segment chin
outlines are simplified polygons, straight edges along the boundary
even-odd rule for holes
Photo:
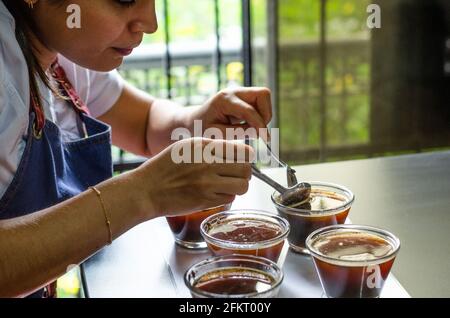
[[[95,68],[91,68],[91,70],[101,72],[108,72],[116,69],[122,65],[122,62],[118,63],[117,63],[106,66],[103,66]]]
[[[87,69],[100,72],[108,72],[113,70],[121,66],[123,62],[123,58],[121,56],[120,58],[116,57],[106,57],[102,59],[89,60],[69,59],[76,64]]]
[[[106,59],[98,63],[94,63],[90,64],[87,68],[94,71],[103,72],[108,72],[113,70],[116,69],[121,66],[123,62],[123,58],[118,58],[114,59]]]
[[[94,71],[103,72],[108,72],[113,70],[121,66],[125,57],[115,54],[110,54],[109,53],[93,56],[89,57],[91,58],[86,58],[86,53],[81,59],[80,56],[76,56],[69,54],[65,55],[64,53],[60,53],[68,59],[74,63],[80,66]]]

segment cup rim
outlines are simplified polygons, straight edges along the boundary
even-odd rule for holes
[[[399,238],[392,233],[386,230],[368,225],[348,224],[338,224],[336,225],[327,226],[316,230],[309,235],[305,240],[305,244],[311,255],[311,256],[322,260],[328,263],[334,264],[339,263],[338,266],[357,266],[361,265],[364,266],[382,263],[391,259],[399,252],[401,244]],[[381,236],[394,246],[393,250],[388,254],[382,257],[371,260],[364,261],[358,260],[342,260],[319,253],[311,246],[314,237],[329,232],[333,232],[343,228],[345,230],[369,233],[374,235]]]
[[[274,191],[271,196],[271,200],[277,209],[281,209],[283,213],[294,215],[301,215],[307,217],[323,216],[324,215],[335,214],[348,208],[352,205],[355,199],[355,195],[351,190],[344,186],[338,184],[326,182],[316,181],[305,181],[313,186],[321,186],[328,187],[332,189],[336,189],[348,193],[350,199],[342,205],[335,208],[319,210],[309,210],[289,207],[281,204],[275,199],[275,195],[279,194],[279,191]]]
[[[250,255],[236,254],[232,254],[228,255],[222,256],[217,256],[211,257],[207,259],[194,264],[187,269],[184,275],[184,282],[187,287],[191,292],[201,296],[213,298],[221,298],[225,297],[234,298],[250,298],[256,296],[263,295],[271,292],[277,288],[281,285],[284,279],[284,275],[283,271],[276,263],[269,259],[262,257]],[[243,294],[229,295],[213,293],[201,290],[190,283],[188,275],[192,272],[197,268],[208,264],[214,262],[227,261],[231,261],[233,260],[240,261],[250,263],[248,262],[257,263],[263,263],[264,265],[272,267],[275,271],[279,277],[273,277],[273,275],[269,274],[275,281],[275,282],[269,289],[262,292],[258,292]],[[212,270],[205,272],[202,276],[215,270],[221,268],[219,267]],[[249,268],[251,267],[242,266],[242,268]]]
[[[220,247],[224,247],[229,249],[252,250],[261,246],[268,247],[282,241],[287,238],[290,231],[290,224],[286,219],[278,215],[265,211],[253,209],[238,209],[236,210],[232,210],[220,212],[207,217],[200,225],[200,232],[206,242]],[[261,216],[268,218],[275,219],[277,224],[282,228],[282,233],[273,238],[258,242],[235,242],[212,237],[206,230],[206,224],[216,218],[229,216],[227,215],[242,215],[244,220],[246,215],[249,216]]]
[[[198,213],[204,213],[208,212],[212,210],[218,209],[223,207],[224,209],[220,212],[228,211],[231,207],[233,203],[234,202],[230,202],[230,203],[223,204],[212,207],[207,208],[205,209],[188,212],[187,214],[170,216],[166,216],[166,218],[171,218],[184,217],[197,214]]]

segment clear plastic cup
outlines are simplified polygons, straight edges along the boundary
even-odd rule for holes
[[[193,249],[199,249],[208,248],[200,232],[200,226],[204,219],[219,212],[226,211],[231,208],[231,203],[229,204],[223,205],[195,212],[188,215],[170,217],[166,217],[166,219],[174,237],[176,243],[184,248]]]
[[[196,264],[187,270],[184,276],[184,280],[193,297],[198,298],[269,298],[276,297],[283,280],[283,273],[277,264],[265,258],[239,254],[237,255],[231,255],[214,257]]]
[[[202,222],[201,227],[201,232],[209,248],[214,255],[244,254],[264,257],[278,263],[281,267],[287,252],[287,244],[286,240],[290,229],[289,224],[286,220],[279,216],[271,213],[258,210],[235,210],[233,211],[221,212],[209,217]]]
[[[298,253],[309,254],[309,252],[305,245],[305,241],[309,234],[320,228],[336,224],[344,224],[348,215],[355,198],[354,194],[348,189],[342,186],[330,183],[318,182],[309,182],[311,185],[311,192],[310,199],[305,205],[294,207],[281,205],[279,192],[272,193],[272,200],[279,214],[283,217],[288,220],[291,228],[288,239],[291,249]]]
[[[372,227],[359,225],[334,225],[314,231],[307,239],[306,244],[311,254],[319,277],[326,296],[332,298],[375,298],[379,297],[400,248],[400,242],[398,238],[388,231]]]

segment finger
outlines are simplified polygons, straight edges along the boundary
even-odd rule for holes
[[[219,124],[214,126],[214,128],[219,129],[226,140],[245,140],[246,138],[250,139],[256,139],[259,137],[265,142],[270,145],[271,143],[271,137],[269,129],[264,128],[257,131],[248,128],[252,128],[248,124],[232,125],[227,125]]]
[[[218,206],[231,203],[234,201],[236,196],[235,195],[223,194],[216,194],[215,197],[214,204],[211,205],[216,206]]]
[[[222,110],[226,116],[231,116],[240,121],[245,121],[249,125],[257,130],[267,127],[263,119],[256,109],[245,101],[236,96],[230,98],[228,103],[224,104]]]
[[[218,164],[213,164],[212,169],[213,169],[215,174],[221,177],[228,177],[239,178],[243,179],[250,180],[252,175],[252,172],[250,164],[234,163],[222,164],[216,163]]]
[[[210,140],[209,142],[205,144],[203,151],[203,157],[205,158],[205,162],[214,163],[216,162],[221,163],[225,162],[228,163],[246,163],[254,161],[256,155],[254,149],[250,146],[245,144],[241,141]]]
[[[241,195],[245,194],[248,190],[249,184],[247,179],[238,178],[230,177],[221,177],[219,182],[217,182],[212,190],[217,194],[234,195]]]
[[[268,125],[272,118],[273,114],[271,98],[271,93],[268,88],[260,87],[249,87],[247,88],[240,88],[235,91],[235,95],[251,105],[255,108],[262,118],[265,125]]]
[[[246,163],[253,162],[256,157],[255,151],[251,146],[244,144],[242,140],[230,141],[219,139],[197,138],[190,138],[176,143],[173,147],[170,154],[173,161],[177,163],[206,163],[210,164],[219,163]]]

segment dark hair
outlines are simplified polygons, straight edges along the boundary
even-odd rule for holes
[[[24,56],[28,69],[30,87],[30,91],[33,96],[38,99],[39,104],[41,105],[41,97],[36,78],[36,74],[42,80],[45,85],[53,91],[55,91],[48,78],[45,71],[41,66],[34,52],[30,38],[31,34],[37,35],[36,34],[37,27],[31,15],[31,11],[27,4],[22,0],[3,0],[5,5],[15,20],[15,35]]]

